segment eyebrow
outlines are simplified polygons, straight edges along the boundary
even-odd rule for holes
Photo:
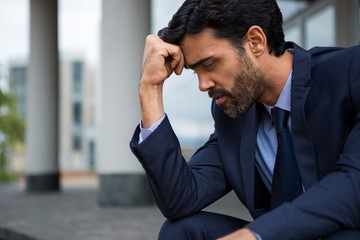
[[[201,65],[212,58],[214,57],[210,56],[205,58],[204,58],[197,61],[191,64],[189,64],[185,67],[187,68],[192,69],[194,69]]]

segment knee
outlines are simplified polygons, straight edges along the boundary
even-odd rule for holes
[[[199,228],[199,222],[194,220],[193,218],[185,218],[178,220],[174,221],[170,220],[166,220],[163,224],[160,230],[159,236],[159,240],[168,240],[170,239],[175,240],[180,239],[178,240],[195,239],[201,239],[195,235],[200,233]]]
[[[204,239],[215,239],[219,237],[227,234],[244,226],[247,222],[243,220],[221,214],[208,212],[200,212],[185,218],[175,221],[168,220],[164,222],[159,234],[159,239],[174,240],[178,240],[195,239],[199,240]]]

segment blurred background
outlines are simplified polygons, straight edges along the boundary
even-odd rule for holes
[[[139,80],[144,39],[147,34],[154,33],[166,25],[182,2],[181,0],[37,0],[0,0],[0,169],[0,182],[21,181],[26,191],[35,192],[60,191],[67,178],[74,176],[91,176],[85,180],[99,188],[99,202],[104,205],[133,204],[150,201],[146,180],[142,168],[130,151],[128,145],[133,131],[140,120],[140,112],[137,94]],[[283,13],[286,40],[295,42],[306,49],[316,46],[352,46],[360,43],[360,0],[277,0]],[[166,82],[164,91],[165,109],[183,147],[184,156],[188,158],[208,137],[213,130],[213,124],[210,112],[210,100],[206,93],[199,92],[197,80],[191,71],[185,71],[181,77],[173,76]],[[136,191],[128,189],[135,184]]]

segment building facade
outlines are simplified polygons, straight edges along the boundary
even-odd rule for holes
[[[59,159],[60,171],[65,172],[87,172],[95,170],[96,146],[95,105],[95,72],[94,67],[87,64],[83,57],[75,56],[66,56],[61,59],[60,70],[59,92],[60,100],[59,112],[60,119],[59,134],[60,138],[59,143]],[[18,61],[11,61],[8,67],[10,91],[15,96],[19,113],[26,123],[27,111],[27,71],[28,67],[26,61]],[[21,148],[15,150],[12,162],[12,169],[18,172],[23,172],[25,168],[25,148]]]
[[[360,0],[317,0],[308,5],[304,10],[294,15],[285,22],[284,28],[287,40],[295,42],[306,49],[316,46],[332,46],[347,47],[359,44],[360,42]]]
[[[61,64],[60,89],[60,159],[60,170],[66,172],[83,172],[95,170],[96,136],[95,111],[95,75],[94,68],[90,68],[83,58],[78,58],[74,57],[70,58],[65,58]]]

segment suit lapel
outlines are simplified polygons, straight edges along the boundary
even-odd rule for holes
[[[254,106],[247,112],[247,116],[246,118],[241,136],[240,155],[241,167],[241,171],[243,178],[244,187],[244,191],[250,194],[246,194],[246,200],[250,209],[254,209],[254,200],[255,178],[255,152],[257,129],[257,111],[258,104],[254,104]]]
[[[255,168],[255,150],[257,125],[256,120],[256,103],[251,107],[244,117],[234,119],[229,117],[213,103],[213,109],[215,118],[215,125],[219,140],[220,149],[224,158],[224,166],[229,181],[236,193],[242,201],[244,201],[245,205],[251,209],[254,204],[254,190]]]
[[[312,87],[305,85],[309,85],[310,75],[310,63],[311,57],[310,53],[294,45],[295,49],[294,54],[294,59],[292,80],[291,99],[291,108],[292,134],[295,154],[300,173],[305,189],[308,189],[313,183],[317,181],[317,177],[316,158],[313,145],[307,124],[305,113],[305,103],[307,95]]]

